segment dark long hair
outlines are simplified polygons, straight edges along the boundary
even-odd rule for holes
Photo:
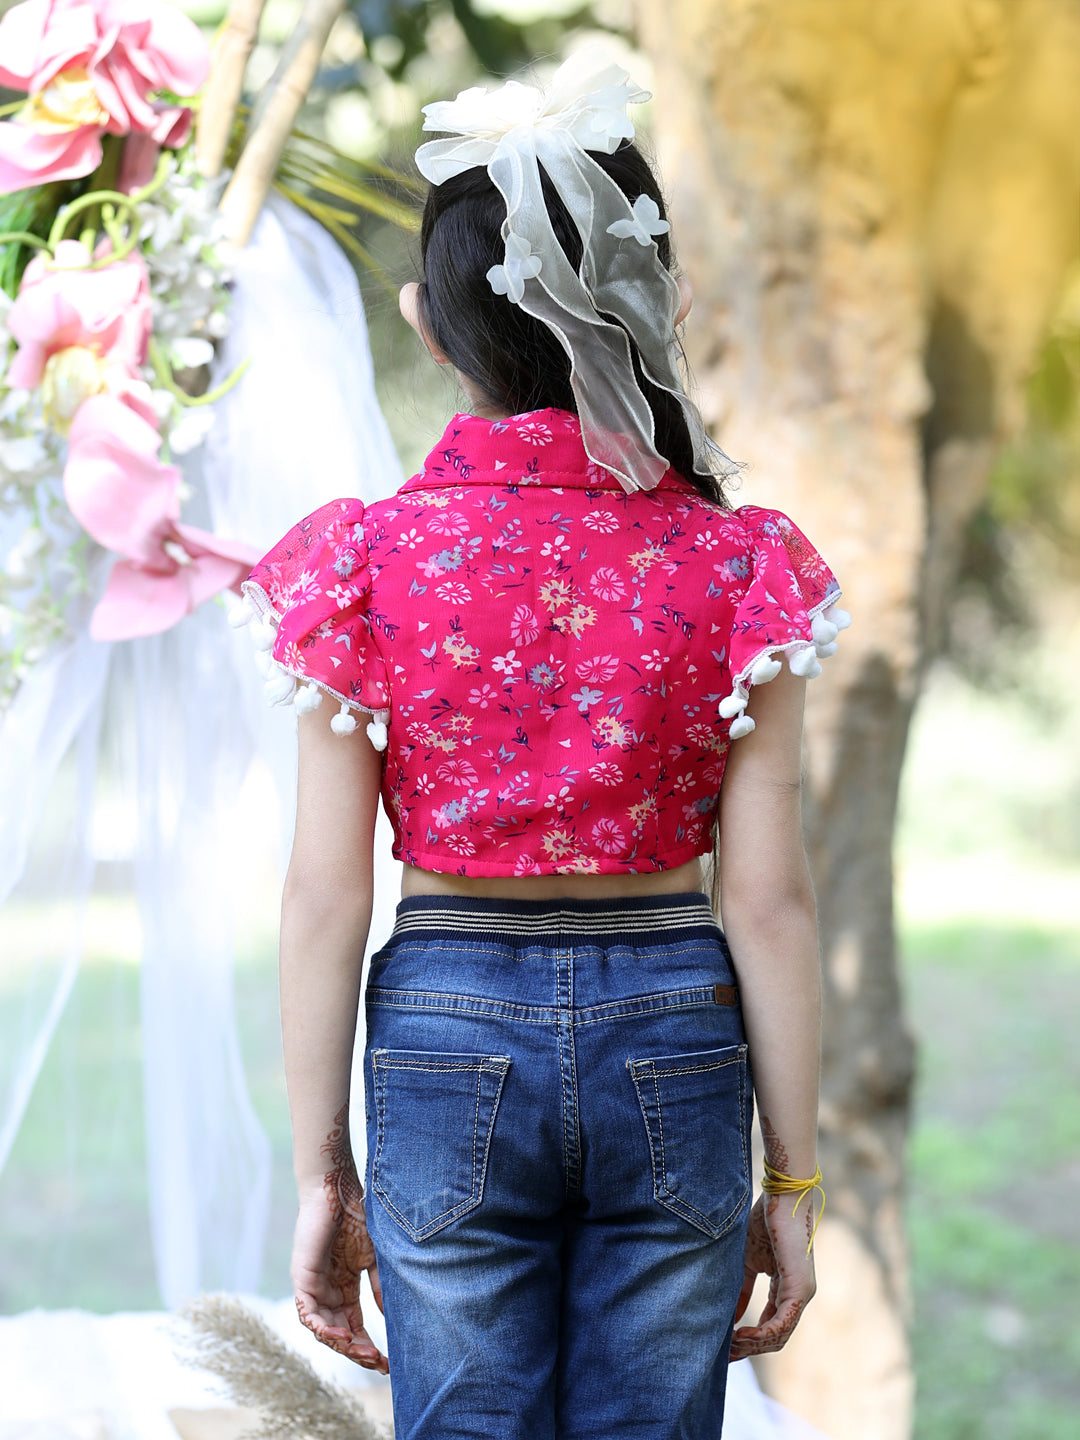
[[[491,289],[486,272],[505,258],[501,229],[506,216],[506,202],[484,169],[474,167],[428,191],[421,224],[421,253],[424,276],[419,295],[420,315],[425,332],[454,366],[509,415],[550,407],[576,412],[569,359],[554,333],[542,322]],[[679,400],[644,377],[633,341],[629,342],[636,375],[653,413],[656,450],[707,499],[728,507],[721,477],[696,471],[691,437]],[[647,193],[665,216],[664,198],[650,166],[635,144],[625,141],[614,154],[588,152],[631,201]],[[572,218],[541,166],[541,183],[554,234],[576,272],[582,261],[582,242]],[[659,259],[670,270],[673,259],[669,232],[657,237]]]

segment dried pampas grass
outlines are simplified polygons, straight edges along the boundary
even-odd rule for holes
[[[179,1309],[178,1318],[187,1322],[191,1332],[180,1337],[179,1349],[182,1362],[208,1371],[225,1383],[235,1404],[259,1412],[259,1424],[247,1433],[251,1440],[390,1440],[390,1431],[373,1423],[357,1398],[338,1386],[323,1380],[306,1360],[284,1342],[260,1317],[231,1295],[205,1295]]]

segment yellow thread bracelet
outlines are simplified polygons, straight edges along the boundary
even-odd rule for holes
[[[762,1191],[769,1194],[799,1193],[792,1213],[794,1217],[803,1196],[809,1192],[811,1211],[813,1207],[812,1193],[814,1189],[820,1190],[822,1197],[822,1205],[813,1227],[807,1249],[809,1255],[825,1204],[825,1193],[822,1183],[822,1173],[819,1166],[815,1169],[815,1174],[808,1179],[799,1179],[788,1176],[770,1166],[767,1161],[763,1163],[765,1173],[761,1182]]]

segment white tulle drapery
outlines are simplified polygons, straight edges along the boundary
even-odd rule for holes
[[[206,1289],[258,1290],[270,1185],[270,1146],[249,1100],[232,1005],[234,809],[252,759],[260,755],[274,778],[285,835],[292,829],[296,745],[289,716],[267,709],[246,638],[230,628],[222,604],[211,601],[166,634],[110,646],[90,641],[88,613],[106,578],[101,558],[72,639],[34,669],[0,724],[0,958],[7,1001],[0,1022],[0,1168],[6,1160],[80,964],[82,916],[94,877],[93,828],[104,789],[128,800],[132,819],[129,842],[141,928],[141,1023],[151,1229],[159,1287],[167,1306]],[[401,480],[399,463],[374,393],[370,352],[359,290],[348,262],[323,229],[279,197],[271,197],[249,247],[238,257],[231,331],[217,359],[215,383],[246,358],[253,362],[240,384],[217,404],[213,430],[201,449],[183,458],[185,478],[193,493],[184,516],[221,534],[265,550],[302,515],[341,493],[372,500],[393,492]],[[372,946],[390,929],[398,865],[382,858]]]

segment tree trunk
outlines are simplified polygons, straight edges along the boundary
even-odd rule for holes
[[[655,131],[682,264],[697,292],[688,342],[706,417],[729,454],[750,463],[735,503],[751,500],[787,509],[834,566],[855,621],[821,679],[809,686],[807,729],[807,839],[819,900],[826,1002],[820,1149],[829,1201],[816,1238],[818,1293],[786,1349],[757,1363],[767,1389],[835,1440],[904,1440],[911,1432],[914,1387],[908,1338],[911,1314],[902,1188],[915,1048],[904,1015],[894,941],[892,839],[905,741],[921,679],[939,638],[968,523],[984,494],[996,447],[1022,415],[1022,384],[1046,327],[1076,243],[1074,214],[1080,174],[1080,0],[638,0],[639,38],[656,65]]]

